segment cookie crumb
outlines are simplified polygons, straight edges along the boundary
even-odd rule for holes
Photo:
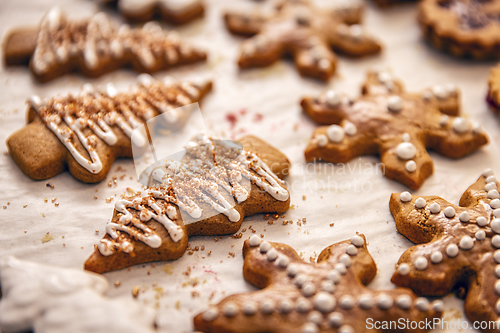
[[[303,195],[302,198],[305,202],[306,199],[306,195]]]
[[[139,292],[140,290],[138,286],[135,286],[132,290],[132,295],[135,299],[136,298],[139,296]]]
[[[29,205],[27,204],[22,207],[25,208]]]
[[[43,238],[41,240],[42,243],[46,243],[53,240],[54,238],[53,236],[48,233],[50,232],[47,232]]]
[[[334,223],[330,223],[330,227],[333,227],[334,225]]]
[[[54,187],[55,186],[49,183],[46,183],[46,187],[52,188],[53,190]]]
[[[121,282],[119,281],[115,281],[114,284],[115,287],[119,287],[121,284]]]

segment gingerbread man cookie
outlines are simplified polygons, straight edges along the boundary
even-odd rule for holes
[[[430,148],[447,157],[459,158],[471,153],[488,142],[487,136],[478,125],[473,125],[466,119],[457,116],[459,112],[459,92],[454,85],[436,86],[419,94],[412,94],[404,92],[403,84],[386,71],[369,72],[362,89],[363,95],[354,101],[334,90],[328,91],[317,98],[311,97],[304,98],[301,103],[305,112],[316,122],[330,125],[317,128],[305,151],[305,159],[310,162],[321,160],[334,163],[345,163],[358,156],[368,154],[379,154],[384,165],[385,176],[398,181],[413,189],[418,189],[433,172],[433,163],[426,149]]]
[[[398,231],[414,243],[420,244],[409,249],[401,257],[397,265],[397,270],[392,279],[395,284],[410,288],[419,295],[441,296],[450,293],[454,287],[464,286],[467,291],[464,307],[467,317],[472,321],[497,322],[500,317],[500,230],[500,196],[497,188],[499,184],[491,169],[487,169],[476,182],[467,189],[460,199],[458,207],[437,196],[413,196],[408,192],[391,194],[390,209],[395,220]],[[499,332],[490,328],[484,332]]]
[[[203,0],[100,0],[101,2],[112,5],[117,7],[120,13],[128,20],[134,22],[145,22],[157,17],[159,17],[171,23],[178,24],[186,23],[197,17],[203,15],[204,9]]]
[[[494,0],[481,1],[476,0],[423,0],[420,5],[418,19],[425,36],[433,46],[449,53],[457,57],[466,57],[479,60],[486,59],[498,59],[500,55],[499,51],[500,47],[500,22],[498,18],[500,14],[500,0]]]
[[[121,157],[132,157],[132,144],[141,149],[147,149],[148,138],[133,129],[158,115],[167,113],[172,117],[161,117],[170,121],[174,125],[183,123],[189,115],[174,113],[173,109],[199,101],[211,88],[211,82],[200,84],[192,84],[185,82],[179,82],[167,77],[164,81],[156,80],[145,73],[139,76],[135,92],[119,93],[110,84],[105,92],[97,92],[88,84],[78,96],[69,95],[64,97],[58,96],[44,100],[36,96],[29,99],[28,118],[28,125],[11,135],[6,142],[11,157],[26,175],[35,180],[48,179],[68,169],[74,177],[83,182],[92,183],[99,182],[105,178],[116,158]],[[132,141],[132,132],[136,133]]]
[[[289,193],[277,174],[282,177],[286,173],[290,163],[281,152],[255,137],[249,136],[240,140],[243,150],[234,149],[204,135],[200,135],[188,144],[186,156],[178,163],[166,162],[166,168],[154,170],[153,176],[161,183],[117,201],[111,221],[106,225],[106,235],[98,244],[94,252],[85,264],[85,269],[99,273],[120,269],[140,263],[177,259],[185,253],[189,236],[202,235],[218,235],[235,233],[240,227],[245,216],[261,213],[282,213],[288,210],[290,201]]]
[[[337,59],[331,48],[341,53],[354,57],[370,55],[380,52],[381,48],[379,43],[365,33],[360,25],[362,10],[359,4],[335,9],[316,8],[309,0],[280,0],[275,2],[275,8],[271,15],[259,12],[253,13],[227,13],[225,17],[226,25],[231,32],[249,36],[256,35],[243,43],[238,64],[241,68],[269,66],[285,55],[293,56],[298,69],[301,74],[327,81],[335,71]]]
[[[136,71],[150,73],[179,65],[197,62],[207,59],[205,53],[181,41],[177,33],[164,31],[156,22],[148,22],[141,28],[132,28],[127,25],[117,25],[111,22],[104,13],[99,13],[85,21],[71,21],[56,7],[49,12],[42,20],[38,29],[19,29],[11,31],[6,38],[4,45],[6,65],[18,65],[28,63],[35,78],[41,82],[46,82],[69,72],[77,71],[87,76],[96,77],[125,66],[131,65]]]
[[[245,258],[243,272],[245,278],[248,282],[263,290],[231,296],[194,318],[195,329],[206,333],[219,332],[241,333],[246,332],[260,332],[315,333],[324,332],[361,333],[381,330],[369,329],[370,322],[385,322],[403,320],[422,322],[441,316],[444,304],[440,301],[429,302],[426,298],[418,298],[409,290],[401,288],[385,291],[373,290],[366,287],[374,278],[377,271],[376,264],[367,249],[365,235],[358,235],[349,240],[331,245],[322,251],[316,263],[305,263],[292,248],[284,244],[266,242],[256,235],[244,242],[243,253]],[[426,330],[401,329],[397,332],[425,332]]]
[[[500,65],[498,65],[492,69],[489,79],[489,89],[487,97],[487,101],[491,107],[493,111],[500,115]]]
[[[57,332],[100,333],[116,332],[131,333],[155,331],[155,311],[134,301],[125,299],[111,299],[104,296],[109,287],[107,280],[99,275],[72,269],[53,267],[9,257],[0,262],[0,282],[2,290],[2,297],[0,301],[0,331],[5,332],[32,332],[36,333]]]

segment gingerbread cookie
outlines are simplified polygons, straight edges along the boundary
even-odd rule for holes
[[[106,227],[107,234],[98,244],[94,252],[85,263],[85,269],[99,273],[120,269],[140,263],[177,259],[185,253],[189,236],[202,235],[218,235],[235,233],[240,227],[245,216],[261,213],[282,213],[288,210],[290,201],[289,193],[275,171],[280,176],[284,175],[290,163],[285,156],[276,149],[255,137],[249,136],[240,140],[243,150],[233,145],[201,135],[187,144],[187,153],[179,163],[167,161],[165,167],[154,171],[153,176],[161,183],[156,186],[152,186],[116,202],[113,216]]]
[[[70,20],[56,7],[46,14],[38,29],[19,29],[11,31],[6,38],[4,45],[6,65],[18,65],[28,63],[35,78],[41,82],[46,82],[69,72],[77,71],[87,76],[96,77],[125,66],[131,66],[137,71],[150,73],[179,65],[197,62],[207,59],[205,53],[181,41],[177,33],[164,31],[156,22],[148,22],[141,28],[132,28],[127,25],[117,25],[111,22],[104,13],[99,13],[87,20],[75,22]]]
[[[371,332],[370,322],[408,321],[423,322],[440,316],[443,310],[443,301],[430,302],[425,298],[418,298],[409,290],[401,288],[385,291],[373,290],[366,287],[374,278],[377,271],[376,264],[367,249],[365,235],[358,235],[349,240],[331,245],[322,251],[316,263],[305,263],[292,248],[284,244],[265,242],[259,237],[255,235],[244,242],[243,253],[245,258],[243,272],[245,279],[251,284],[263,290],[249,293],[230,296],[208,310],[194,318],[195,329],[206,333],[217,332],[270,332],[305,333],[333,332],[352,333]],[[426,330],[401,329],[397,332],[425,332]]]
[[[332,90],[328,91],[317,98],[311,97],[304,98],[301,104],[305,112],[315,121],[321,124],[330,124],[316,129],[305,151],[305,157],[308,162],[319,160],[335,163],[345,163],[358,156],[368,154],[379,154],[384,165],[385,176],[398,181],[413,189],[418,189],[433,172],[433,163],[425,148],[430,148],[447,157],[459,158],[471,153],[488,142],[488,138],[479,126],[471,124],[468,120],[457,116],[459,112],[459,92],[454,85],[436,86],[418,94],[405,93],[402,83],[386,71],[369,72],[362,89],[363,95],[354,101],[340,93]]]
[[[109,5],[116,6],[120,13],[128,20],[134,22],[145,22],[158,17],[175,24],[181,24],[186,23],[197,17],[202,16],[204,11],[203,0],[99,0],[102,2]]]
[[[419,295],[441,296],[450,293],[455,287],[465,287],[467,293],[464,306],[467,317],[473,322],[498,322],[500,313],[500,234],[500,196],[497,189],[499,184],[491,169],[487,169],[476,182],[467,189],[460,199],[458,207],[437,196],[413,196],[407,192],[392,194],[390,201],[390,210],[395,219],[397,230],[414,243],[420,244],[409,249],[401,257],[397,265],[397,271],[393,276],[392,281],[399,286],[409,287]],[[484,332],[498,332],[490,327]]]
[[[380,52],[381,48],[377,41],[367,35],[359,24],[361,20],[362,12],[361,6],[357,4],[332,10],[315,7],[309,0],[278,0],[274,2],[275,8],[271,15],[262,12],[248,13],[226,13],[225,18],[226,25],[231,32],[253,37],[242,44],[238,65],[242,68],[255,67],[262,67],[270,65],[285,55],[293,56],[298,69],[301,74],[327,81],[335,71],[337,59],[331,48],[341,53],[354,57],[370,55]]]
[[[457,57],[466,57],[479,60],[486,59],[498,59],[500,55],[499,51],[500,47],[500,22],[498,18],[500,14],[500,0],[494,0],[483,1],[473,0],[423,0],[420,5],[418,19],[425,36],[432,45]]]
[[[77,270],[48,266],[21,260],[11,257],[0,262],[0,282],[3,296],[0,300],[0,331],[5,332],[68,332],[91,333],[122,332],[126,333],[149,332],[155,331],[155,310],[133,301],[125,299],[111,299],[104,296],[109,286],[106,279],[98,275]]]
[[[163,81],[156,80],[146,74],[141,74],[134,92],[126,93],[119,93],[111,86],[104,92],[96,92],[88,84],[78,96],[69,95],[64,97],[59,96],[43,100],[36,96],[29,99],[28,118],[28,125],[10,136],[6,142],[11,157],[26,175],[35,180],[48,179],[68,169],[74,177],[83,182],[92,183],[99,182],[105,178],[116,158],[121,157],[132,157],[132,142],[138,149],[147,149],[148,138],[136,131],[133,142],[131,140],[133,129],[158,115],[168,113],[173,117],[162,117],[171,121],[173,125],[184,122],[189,114],[173,114],[172,109],[199,101],[211,88],[211,82],[200,84],[192,84],[167,78]]]
[[[489,89],[487,97],[487,101],[491,107],[496,113],[500,114],[500,65],[498,65],[492,69],[489,79]]]

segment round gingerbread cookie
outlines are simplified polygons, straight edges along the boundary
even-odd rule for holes
[[[494,111],[500,114],[500,64],[493,68],[490,75],[488,85],[489,83],[489,89],[487,97],[487,101],[491,107]]]
[[[465,57],[479,60],[500,58],[500,0],[423,0],[420,5],[418,19],[421,26],[426,37],[433,46],[457,57]]]

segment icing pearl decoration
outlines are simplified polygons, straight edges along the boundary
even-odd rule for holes
[[[297,311],[301,313],[308,312],[311,308],[311,304],[308,300],[304,298],[299,298],[296,304]]]
[[[497,189],[497,186],[495,182],[491,182],[487,184],[486,183],[485,190],[485,191],[489,192],[489,191]]]
[[[267,253],[267,259],[268,261],[272,261],[276,260],[278,256],[278,252],[274,249],[270,249]]]
[[[345,133],[350,136],[353,136],[357,134],[357,129],[355,125],[351,122],[347,121],[345,121],[343,126],[344,130]]]
[[[491,221],[490,225],[491,229],[496,233],[500,233],[500,219],[496,218],[495,218]]]
[[[368,310],[372,308],[374,303],[373,298],[369,295],[363,295],[359,297],[358,302],[359,307],[365,310]]]
[[[430,305],[429,300],[423,297],[420,297],[416,299],[414,304],[417,309],[423,312],[427,311],[430,309]]]
[[[293,264],[288,265],[287,270],[288,275],[292,277],[296,276],[298,274],[299,270],[299,266],[297,264],[291,263]]]
[[[307,318],[308,321],[317,324],[315,325],[320,325],[322,321],[323,317],[321,313],[317,311],[313,311],[311,312],[310,312]]]
[[[495,274],[497,278],[500,278],[500,265],[497,265],[495,268]]]
[[[406,263],[403,263],[398,266],[398,271],[397,269],[398,274],[399,274],[404,276],[409,274],[411,269],[410,270],[410,266]]]
[[[493,199],[490,203],[490,207],[494,209],[496,209],[500,208],[500,199]]]
[[[388,295],[384,293],[381,293],[377,298],[377,305],[380,309],[385,310],[387,310],[393,306],[394,302],[394,300]]]
[[[340,282],[340,278],[341,278],[340,274],[337,270],[333,270],[329,272],[326,278],[336,284]]]
[[[480,134],[483,130],[481,125],[477,123],[473,123],[472,126],[472,133],[476,134]]]
[[[499,218],[500,218],[500,209],[495,209],[493,212],[493,216]]]
[[[341,263],[337,263],[334,267],[341,275],[345,275],[347,271],[347,269],[345,265],[346,264]]]
[[[234,303],[230,302],[226,303],[223,309],[223,314],[227,317],[235,317],[238,313],[238,308]]]
[[[326,103],[328,106],[333,108],[339,106],[341,102],[341,100],[340,96],[337,92],[333,90],[330,90],[326,92]]]
[[[426,258],[422,257],[418,257],[415,262],[415,268],[418,270],[425,270],[427,268],[428,264],[428,262]]]
[[[355,333],[354,328],[348,325],[344,325],[339,328],[338,333]]]
[[[453,120],[452,127],[456,132],[461,134],[464,133],[468,132],[470,129],[470,122],[463,118],[459,117],[458,117]]]
[[[351,239],[351,243],[357,247],[360,247],[364,245],[364,240],[361,236],[357,235],[355,236]]]
[[[486,181],[487,183],[496,182],[496,177],[493,175],[491,175],[487,177]]]
[[[461,213],[460,212],[459,219],[460,221],[464,223],[465,223],[469,222],[470,218],[470,214],[466,211],[465,211]]]
[[[469,236],[464,236],[460,241],[459,245],[462,250],[469,250],[473,248],[474,244],[474,240]]]
[[[433,310],[437,312],[443,312],[444,310],[444,305],[443,301],[439,300],[434,300],[431,305]]]
[[[498,235],[496,235],[492,237],[491,242],[492,246],[496,248],[500,248],[500,236]]]
[[[260,308],[262,313],[266,314],[270,314],[274,312],[275,308],[275,303],[271,300],[264,300],[261,304]]]
[[[387,101],[387,107],[389,111],[394,112],[400,112],[403,108],[403,101],[401,97],[397,96],[390,96]]]
[[[447,90],[444,86],[440,85],[435,85],[437,86],[432,87],[432,91],[435,97],[442,100],[447,99],[449,96],[449,94]]]
[[[417,167],[416,162],[414,160],[410,160],[406,162],[405,167],[407,171],[411,173],[416,171]]]
[[[280,256],[277,262],[278,266],[282,268],[286,268],[289,264],[290,263],[290,259],[289,258],[285,256]]]
[[[488,220],[484,217],[481,216],[476,219],[476,222],[478,226],[483,227],[487,225],[488,224]]]
[[[338,125],[332,125],[327,128],[327,136],[329,139],[331,141],[335,143],[341,143],[344,138],[344,131],[342,127]]]
[[[421,197],[419,197],[415,202],[415,207],[419,209],[424,208],[426,205],[426,200]]]
[[[500,295],[500,280],[497,280],[495,283],[494,287],[495,289],[495,293],[498,295]]]
[[[313,305],[315,309],[322,312],[323,313],[328,313],[334,310],[334,309],[336,305],[336,299],[330,293],[326,292],[320,292],[314,297],[313,301]]]
[[[287,299],[281,301],[278,307],[280,312],[285,314],[290,313],[293,309],[294,305],[293,302]]]
[[[302,287],[302,293],[305,297],[309,297],[315,294],[316,292],[316,288],[315,284],[311,282],[306,282]]]
[[[411,138],[409,134],[410,133],[404,133],[402,136],[402,141],[405,142],[409,142]]]
[[[257,308],[255,304],[251,303],[248,303],[243,305],[242,310],[243,314],[249,316],[253,315],[257,313]]]
[[[435,264],[441,263],[443,259],[443,254],[439,251],[433,251],[431,255],[431,262]]]
[[[327,136],[323,134],[320,134],[316,136],[316,142],[318,146],[323,147],[327,145],[328,144],[328,140]]]
[[[203,313],[202,315],[202,319],[206,321],[212,321],[216,319],[219,315],[219,310],[216,308],[211,308]]]
[[[483,230],[479,230],[481,231],[477,231],[475,235],[475,238],[480,241],[484,240],[486,237],[486,232]]]
[[[340,308],[345,309],[343,310],[348,310],[352,309],[355,305],[355,300],[352,296],[348,295],[345,295],[340,298],[339,303]]]
[[[440,119],[439,123],[441,127],[443,127],[447,125],[449,121],[449,116],[445,115],[443,115]]]
[[[453,258],[457,256],[459,252],[457,245],[453,244],[449,244],[446,249],[446,253],[448,257]]]
[[[345,254],[344,254],[340,256],[339,261],[340,263],[344,264],[346,268],[349,268],[351,266],[352,262],[352,261],[349,255]]]
[[[302,287],[308,280],[307,276],[302,274],[298,274],[295,278],[294,280],[294,284],[299,287]]]
[[[301,333],[318,333],[319,331],[319,330],[316,324],[314,323],[309,322],[305,324],[302,327]]]
[[[404,192],[402,192],[400,196],[400,200],[403,202],[407,202],[411,201],[412,197],[410,193],[406,191]]]
[[[417,151],[416,147],[411,143],[409,142],[401,142],[396,148],[396,153],[399,158],[405,160],[413,159],[416,155]]]
[[[346,253],[351,256],[353,256],[357,255],[358,251],[357,248],[353,245],[349,245],[346,249]]]
[[[490,176],[493,176],[494,174],[493,170],[489,168],[487,169],[484,171],[483,170],[482,176],[486,178]]]
[[[260,245],[261,241],[261,238],[259,236],[255,235],[254,234],[251,238],[250,236],[249,244],[251,247],[255,247]]]
[[[336,289],[334,283],[332,281],[326,280],[321,282],[321,290],[325,291],[326,292],[333,293],[335,290]]]
[[[378,77],[379,82],[383,83],[394,80],[391,74],[385,71],[382,71],[377,74],[377,79]]]
[[[444,209],[444,215],[449,218],[453,218],[454,217],[456,213],[454,208],[450,206]]]
[[[260,245],[259,250],[260,248],[260,252],[265,253],[271,249],[271,244],[268,242],[262,242]]]
[[[329,324],[333,327],[338,327],[342,326],[344,321],[344,317],[342,313],[338,312],[333,312],[328,316],[328,320]]]
[[[396,305],[402,309],[404,309],[405,310],[410,308],[412,304],[412,300],[411,296],[407,295],[401,295],[396,298]]]
[[[490,199],[498,199],[500,196],[499,192],[495,189],[496,190],[492,190],[488,191],[487,197]]]
[[[495,306],[495,311],[496,309],[497,314],[500,314],[500,300],[498,300]]]
[[[496,250],[494,253],[494,259],[497,264],[500,264],[500,250]]]

